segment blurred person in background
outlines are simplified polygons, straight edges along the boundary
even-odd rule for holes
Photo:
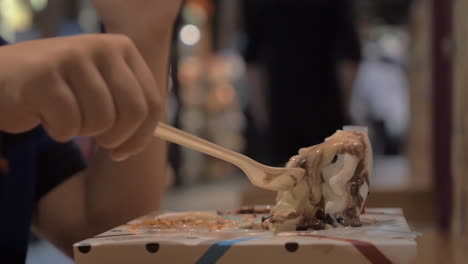
[[[364,125],[369,126],[369,133],[373,141],[374,154],[393,155],[401,154],[407,129],[409,114],[409,102],[406,57],[406,49],[408,37],[403,30],[393,28],[380,28],[381,32],[375,41],[366,44],[366,57],[359,68],[351,101],[351,116],[355,124]]]
[[[353,123],[368,126],[372,142],[375,155],[399,155],[403,153],[408,126],[410,106],[409,97],[407,55],[409,44],[409,37],[407,31],[408,13],[412,1],[404,0],[380,0],[373,4],[372,19],[363,24],[367,32],[366,42],[363,46],[363,59],[358,70],[350,105],[350,111]]]
[[[167,93],[169,49],[173,24],[182,1],[142,0],[92,0],[109,34],[100,35],[94,34],[29,41],[0,47],[0,205],[2,209],[1,225],[0,260],[7,263],[23,263],[25,259],[30,228],[71,256],[73,243],[97,234],[129,220],[159,208],[166,183],[166,147],[162,140],[155,139],[152,135],[157,122],[164,119]],[[96,139],[99,148],[87,167],[77,148],[70,140],[77,136],[88,136]]]
[[[359,40],[353,17],[352,2],[345,0],[328,1],[286,0],[243,0],[244,24],[247,42],[245,56],[248,66],[248,76],[252,93],[248,117],[251,121],[247,132],[249,155],[260,158],[259,160],[277,165],[285,163],[300,148],[319,143],[329,136],[348,122],[348,104],[357,67],[361,57]]]

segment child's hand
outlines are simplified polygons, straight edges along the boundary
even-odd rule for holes
[[[142,150],[152,137],[153,131],[161,117],[160,95],[150,70],[130,39],[122,35],[109,35],[87,35],[75,37],[55,38],[21,43],[0,48],[0,130],[8,132],[23,132],[31,129],[40,124],[44,126],[51,137],[59,141],[66,141],[76,136],[95,136],[99,145],[112,151],[113,159],[121,160]]]

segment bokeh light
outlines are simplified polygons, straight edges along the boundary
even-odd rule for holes
[[[180,31],[180,39],[185,45],[192,46],[196,44],[200,41],[201,37],[201,33],[199,28],[196,26],[192,24],[187,24],[189,25],[184,25]]]
[[[47,7],[48,1],[49,0],[29,0],[32,10],[36,12],[39,12],[43,10]]]

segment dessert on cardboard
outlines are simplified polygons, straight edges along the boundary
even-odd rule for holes
[[[341,227],[323,230],[287,231],[275,231],[263,229],[261,224],[269,214],[270,208],[261,206],[249,209],[226,212],[196,212],[152,214],[140,218],[92,238],[74,244],[74,256],[77,264],[111,263],[267,263],[334,263],[342,260],[348,263],[407,263],[416,257],[416,245],[415,238],[417,234],[411,231],[406,222],[401,209],[394,208],[380,209],[367,209],[360,217],[361,227]]]
[[[288,189],[279,190],[275,207],[259,206],[226,212],[190,212],[154,214],[143,217],[90,239],[73,245],[76,264],[113,263],[280,263],[303,263],[320,262],[331,263],[342,261],[348,263],[407,263],[416,257],[415,233],[410,230],[400,209],[368,209],[361,215],[368,194],[370,177],[372,173],[372,149],[365,129],[352,127],[338,131],[320,144],[299,150],[298,155],[292,157],[286,166],[303,168],[306,172],[303,178]]]
[[[287,190],[278,190],[275,207],[271,210],[271,216],[263,223],[264,227],[274,231],[317,229],[324,229],[328,227],[349,226],[357,227],[361,225],[360,220],[360,214],[364,207],[365,202],[368,196],[372,169],[372,148],[365,128],[345,127],[345,130],[339,130],[328,138],[322,143],[309,147],[300,149],[297,155],[293,156],[285,166],[291,168],[301,168],[305,170],[305,175]]]

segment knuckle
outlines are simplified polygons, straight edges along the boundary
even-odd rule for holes
[[[64,71],[72,71],[74,70],[81,65],[82,65],[85,60],[86,56],[86,52],[81,48],[77,47],[67,47],[60,51],[58,56],[60,59],[58,65],[59,69],[63,70]]]
[[[100,136],[96,138],[96,141],[98,145],[106,149],[111,149],[115,147],[116,147],[117,142],[110,137],[108,136]]]
[[[55,141],[62,142],[66,142],[72,139],[74,135],[73,136],[73,131],[64,127],[60,128],[57,128],[50,131],[49,134]]]
[[[144,150],[146,141],[147,141],[147,137],[132,137],[126,142],[120,146],[118,147],[117,151],[125,153],[127,153],[130,155],[135,155],[139,153]]]
[[[126,117],[129,119],[132,119],[136,121],[140,121],[145,119],[148,115],[149,110],[147,106],[144,104],[136,102],[129,102],[126,108],[126,109],[127,110],[122,113],[126,113]]]
[[[30,80],[35,82],[40,81],[51,82],[57,79],[57,75],[59,67],[58,62],[57,60],[52,60],[46,56],[39,56],[36,58],[34,58],[28,61],[28,66],[31,66],[35,71],[36,75],[38,79],[32,78]]]
[[[60,75],[56,70],[55,66],[50,63],[48,63],[39,67],[37,72],[37,76],[38,78],[34,80],[31,80],[30,86],[28,87],[36,87],[38,83],[32,83],[39,81],[43,83],[47,83],[48,85],[48,91],[56,91],[59,85],[60,77]]]
[[[39,69],[43,69],[39,72],[42,74],[46,74],[49,76],[51,76],[55,71],[57,67],[56,62],[56,61],[45,58],[42,59],[37,61],[35,61],[33,62],[35,67]]]
[[[152,99],[149,99],[148,102],[148,117],[152,119],[159,119],[161,114],[162,106],[160,100],[156,98]]]
[[[96,35],[93,35],[91,38],[92,41],[90,41],[88,48],[91,52],[93,56],[94,57],[96,57],[100,58],[103,54],[107,54],[110,50],[112,50],[110,43],[109,38],[106,34],[100,34]]]
[[[85,126],[85,130],[89,133],[90,133],[94,135],[105,133],[103,132],[110,130],[113,126],[115,122],[115,117],[111,112],[107,111],[100,111],[100,114],[95,116],[92,118],[87,120]]]
[[[84,54],[82,53],[84,53],[83,49],[77,46],[72,46],[70,45],[62,51],[62,53],[65,59],[65,62],[70,63],[74,63],[78,60],[81,60]]]
[[[97,52],[100,56],[105,56],[102,57],[112,61],[116,58],[122,57],[125,58],[137,50],[133,42],[128,36],[120,34],[109,34],[105,39],[103,43],[96,48]]]
[[[122,34],[115,34],[113,37],[114,40],[116,45],[121,49],[126,50],[133,49],[134,45],[132,40],[127,36]]]
[[[106,58],[111,59],[115,57],[119,57],[126,52],[132,47],[133,43],[130,38],[124,35],[118,34],[106,34],[101,40],[97,42],[95,48],[101,56],[105,56]]]
[[[102,127],[107,128],[111,128],[114,124],[116,120],[116,118],[113,109],[110,108],[102,111],[101,110],[102,115],[101,113],[99,120],[98,118],[97,122],[100,122]]]

